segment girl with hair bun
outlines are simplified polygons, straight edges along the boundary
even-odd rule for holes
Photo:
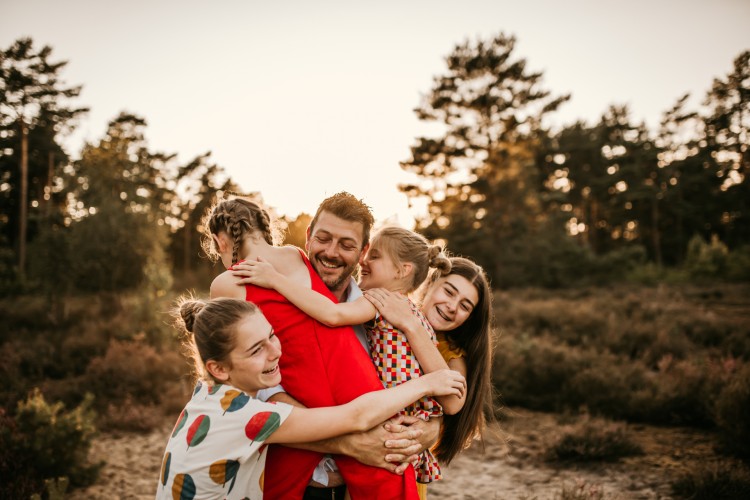
[[[377,390],[363,395],[342,406],[306,409],[280,403],[269,403],[255,399],[259,390],[275,386],[281,382],[280,360],[282,356],[281,345],[271,325],[256,305],[244,300],[222,298],[209,301],[185,300],[179,307],[180,325],[189,332],[185,344],[199,381],[190,400],[180,415],[168,442],[162,463],[156,499],[188,498],[260,500],[263,496],[264,468],[268,443],[297,443],[323,439],[347,433],[365,431],[385,420],[404,405],[427,395],[461,395],[465,389],[465,378],[456,371],[446,370],[428,375],[388,390]]]
[[[385,387],[392,387],[423,374],[420,364],[413,352],[405,334],[383,318],[373,304],[365,296],[348,303],[335,303],[293,282],[276,271],[273,266],[262,259],[246,262],[250,268],[244,273],[252,284],[276,290],[309,315],[329,326],[365,324],[372,359]],[[450,262],[439,246],[430,244],[425,238],[417,233],[398,227],[388,226],[377,232],[361,264],[361,275],[359,285],[363,290],[380,288],[406,296],[417,289],[427,277],[430,268],[435,268],[438,272],[447,274],[451,268]],[[420,454],[414,466],[418,483],[427,483],[440,479],[441,475],[439,464],[430,450],[426,450]],[[434,399],[427,397],[403,409],[401,413],[425,419],[443,415],[442,398]],[[435,333],[417,306],[407,298],[412,314],[423,327],[421,331],[425,332],[425,342],[431,342],[437,354]]]

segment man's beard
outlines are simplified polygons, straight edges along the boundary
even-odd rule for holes
[[[344,283],[348,282],[349,278],[355,274],[358,268],[358,263],[356,262],[349,266],[341,268],[340,274],[336,276],[324,275],[319,272],[318,265],[325,268],[322,263],[319,262],[317,258],[312,260],[314,269],[321,278],[326,286],[331,290],[338,290]]]

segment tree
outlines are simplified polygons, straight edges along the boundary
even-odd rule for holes
[[[176,190],[182,195],[175,201],[173,231],[169,250],[174,266],[174,273],[180,275],[183,286],[205,286],[213,276],[212,267],[200,253],[201,222],[204,214],[214,203],[218,197],[222,197],[226,193],[238,192],[239,188],[226,173],[222,167],[210,161],[210,152],[195,158],[187,164],[179,168],[176,181]]]
[[[71,240],[70,257],[74,263],[73,283],[79,290],[115,292],[136,287],[147,282],[162,288],[169,286],[171,281],[170,267],[164,253],[168,240],[168,225],[174,194],[170,188],[173,175],[170,168],[174,155],[150,152],[144,137],[145,120],[132,114],[122,113],[111,122],[105,135],[96,145],[88,144],[82,150],[81,159],[74,164],[78,188],[71,193],[74,202],[71,214],[70,235]]]
[[[313,217],[306,213],[301,213],[294,219],[283,218],[287,226],[284,238],[283,244],[288,245],[293,245],[303,249],[305,248],[307,230]]]
[[[19,275],[23,281],[26,264],[27,216],[30,200],[29,181],[44,179],[36,187],[49,185],[49,166],[61,151],[55,143],[56,136],[74,126],[74,119],[89,110],[85,108],[76,108],[69,104],[69,100],[79,96],[82,86],[67,87],[58,75],[68,62],[50,62],[52,49],[47,45],[36,51],[31,38],[22,38],[0,53],[0,135],[13,152],[12,156],[18,167],[18,174],[14,175],[10,169],[3,174],[4,196],[10,218],[17,221],[17,237],[10,235],[9,240],[17,244],[18,252]],[[31,138],[39,130],[37,137],[46,137],[42,151],[30,149]],[[44,192],[31,192],[38,204]],[[35,156],[43,159],[34,162]]]
[[[473,255],[493,276],[503,272],[498,252],[507,247],[507,243],[540,226],[544,218],[539,192],[542,182],[535,153],[546,132],[542,127],[542,119],[566,100],[569,96],[553,97],[541,87],[542,74],[528,71],[525,60],[514,56],[515,37],[500,34],[491,40],[457,45],[446,59],[447,71],[434,79],[433,88],[415,111],[420,120],[441,122],[445,127],[445,133],[439,138],[419,137],[411,150],[411,158],[402,163],[402,168],[418,176],[419,182],[399,187],[411,199],[427,199],[427,215],[418,221],[418,227],[428,238],[444,238],[453,252]]]
[[[731,247],[750,241],[750,51],[744,51],[734,60],[733,71],[724,79],[715,79],[705,101],[709,114],[705,117],[706,131],[706,147],[712,160],[716,162],[722,182],[721,188],[725,209],[721,216],[722,233],[720,238]]]
[[[706,147],[705,134],[705,124],[697,112],[686,110],[685,105],[690,95],[686,94],[679,99],[671,109],[664,113],[656,139],[657,151],[657,160],[660,172],[660,191],[663,196],[662,225],[663,243],[666,263],[674,265],[684,261],[688,247],[688,242],[695,234],[705,239],[709,238],[720,229],[721,209],[720,187],[722,182],[716,162],[712,160]]]

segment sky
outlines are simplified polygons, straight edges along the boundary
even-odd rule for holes
[[[302,212],[313,213],[323,198],[344,189],[365,200],[379,222],[387,220],[411,227],[421,208],[410,207],[397,185],[416,181],[400,168],[417,137],[439,135],[440,127],[418,121],[413,110],[431,89],[433,78],[445,71],[445,58],[457,44],[505,33],[517,37],[515,57],[526,59],[530,70],[544,72],[543,85],[555,95],[570,93],[572,97],[551,118],[550,125],[559,127],[579,119],[594,124],[611,104],[628,104],[633,122],[644,122],[653,129],[678,98],[690,91],[694,107],[699,105],[714,78],[727,76],[737,55],[750,48],[750,0],[522,0],[466,0],[292,1],[220,0],[211,2],[190,0],[133,0],[126,2],[94,0],[0,0],[0,45],[4,50],[20,37],[31,37],[38,46],[51,45],[53,61],[68,60],[62,76],[67,85],[84,85],[76,104],[92,108],[73,134],[65,139],[66,151],[76,159],[84,142],[97,143],[105,133],[108,122],[125,110],[147,119],[146,137],[150,150],[176,154],[182,164],[207,151],[246,192],[260,192],[267,205],[292,218]]]

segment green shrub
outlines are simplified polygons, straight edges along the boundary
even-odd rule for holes
[[[744,245],[729,252],[726,263],[726,276],[729,281],[736,282],[750,282],[750,245]]]
[[[695,235],[689,240],[687,253],[685,261],[683,265],[691,277],[698,281],[714,281],[719,277],[723,276],[725,271],[727,260],[728,250],[725,244],[720,241],[716,235],[713,236],[709,244],[699,235]]]
[[[4,492],[10,498],[28,497],[28,493],[42,491],[45,479],[68,477],[74,486],[84,486],[94,482],[102,464],[89,464],[88,453],[95,430],[94,423],[95,416],[91,409],[92,396],[86,397],[81,405],[67,412],[61,403],[48,404],[39,390],[35,388],[25,400],[18,403],[16,414],[13,418],[0,412],[0,456],[1,475],[5,478],[14,478],[14,481],[2,481],[0,487],[9,490]],[[13,496],[19,492],[23,496]]]
[[[694,466],[675,480],[672,484],[673,493],[679,498],[687,498],[693,500],[744,500],[750,497],[750,471],[741,463],[721,461],[710,463],[700,463]]]
[[[572,461],[583,462],[606,461],[615,461],[621,458],[643,453],[641,447],[630,438],[624,425],[606,420],[585,416],[582,420],[570,427],[546,452],[547,459],[554,461]]]

